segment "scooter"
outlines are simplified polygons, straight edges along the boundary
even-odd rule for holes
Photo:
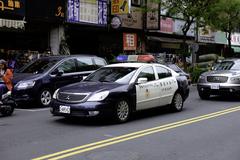
[[[4,116],[9,116],[13,114],[11,113],[13,113],[16,106],[16,104],[14,100],[11,95],[11,91],[8,91],[8,92],[2,95],[2,100],[0,102],[0,113]]]

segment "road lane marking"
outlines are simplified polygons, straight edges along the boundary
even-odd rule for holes
[[[49,108],[39,109],[24,109],[16,108],[15,110],[19,111],[23,111],[34,112],[44,111],[51,110]]]
[[[138,138],[152,134],[159,132],[165,131],[171,129],[190,124],[209,119],[217,117],[234,112],[240,111],[240,106],[236,107],[212,113],[184,120],[179,121],[152,128],[139,131],[108,139],[88,144],[76,147],[62,151],[47,155],[32,159],[33,160],[43,160],[47,159],[50,160],[57,160],[72,156],[78,154],[104,147],[122,142]]]

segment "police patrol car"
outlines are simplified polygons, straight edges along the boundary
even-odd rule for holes
[[[51,114],[58,116],[83,116],[85,117],[109,114],[115,118],[120,123],[128,120],[132,112],[156,107],[169,105],[174,111],[181,111],[183,107],[183,103],[189,95],[189,91],[188,82],[185,76],[181,76],[171,69],[161,64],[145,63],[121,63],[117,64],[112,64],[101,68],[91,74],[85,79],[83,81],[66,86],[56,90],[53,96],[53,100],[51,106]]]

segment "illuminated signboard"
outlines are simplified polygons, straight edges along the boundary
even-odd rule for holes
[[[12,15],[25,16],[25,0],[0,0],[0,15]]]
[[[107,0],[68,0],[68,15],[67,20],[68,22],[77,23],[79,22],[86,23],[101,25],[107,25]]]
[[[111,13],[112,15],[121,14],[126,14],[130,13],[131,3],[131,1],[129,0],[112,0],[111,3]]]
[[[123,33],[123,50],[127,50],[131,51],[132,50],[136,50],[137,48],[137,34],[135,33]]]

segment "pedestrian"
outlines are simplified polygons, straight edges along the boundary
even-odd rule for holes
[[[2,95],[7,92],[10,91],[12,91],[13,86],[12,82],[13,74],[12,69],[8,68],[7,62],[4,60],[0,60],[0,79],[1,77],[0,82],[0,97],[2,100]]]

